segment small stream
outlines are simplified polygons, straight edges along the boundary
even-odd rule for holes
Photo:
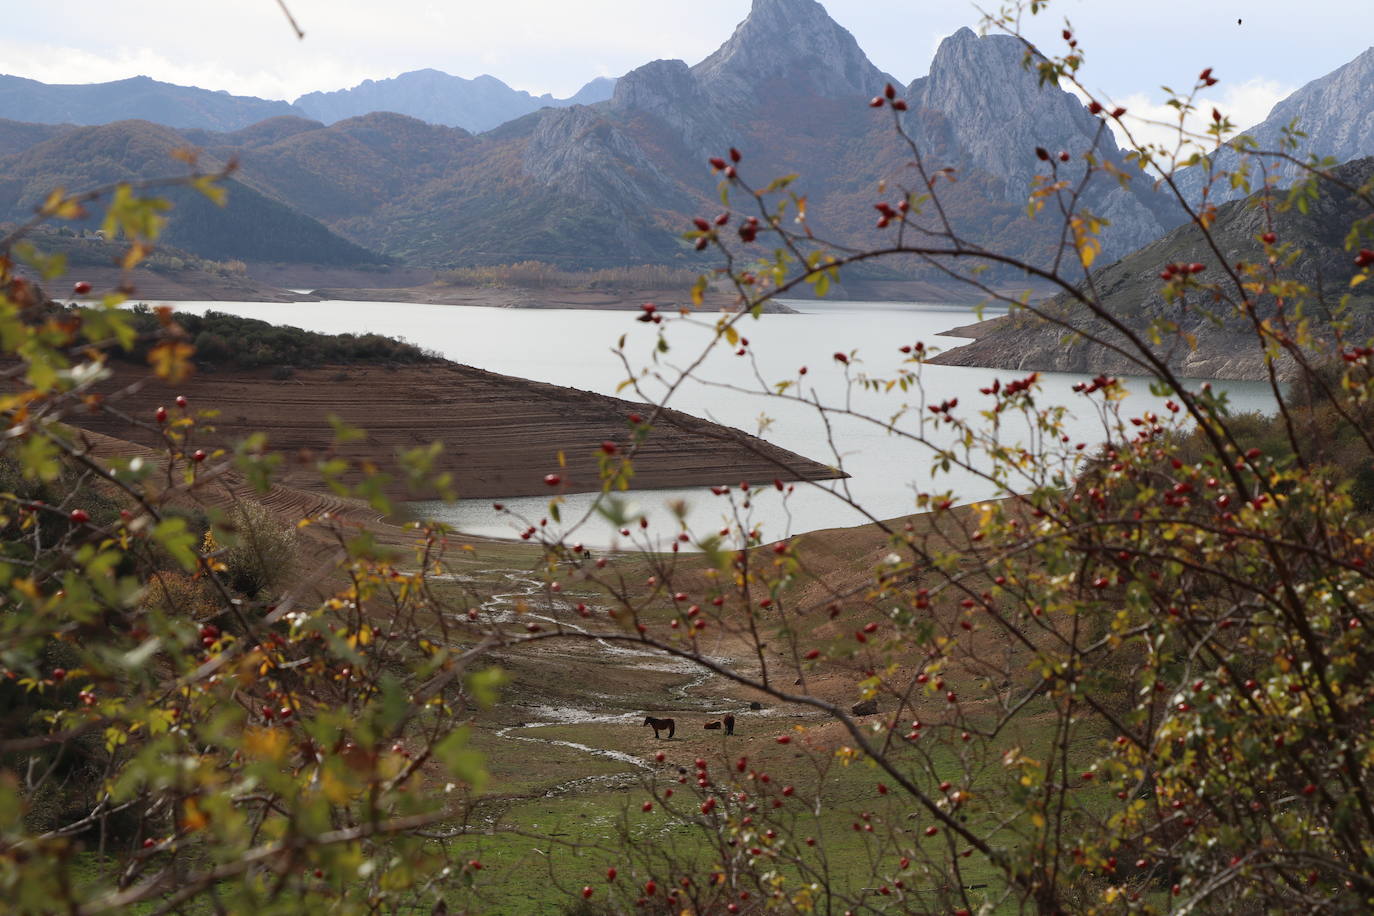
[[[542,727],[575,724],[633,723],[643,715],[637,712],[606,712],[582,707],[541,705],[530,707],[534,719],[522,723],[498,728],[494,734],[503,739],[561,747],[631,766],[637,772],[606,774],[574,778],[548,789],[543,797],[560,797],[590,788],[609,789],[623,788],[638,784],[641,773],[652,773],[656,768],[636,755],[568,740],[521,733]],[[668,689],[669,705],[688,707],[707,715],[713,714],[707,701],[694,695],[695,691],[710,681],[716,675],[686,659],[667,657],[653,649],[611,643],[592,636],[600,652],[617,656],[617,663],[646,671],[682,674],[688,676]],[[536,595],[542,599],[543,583],[524,570],[496,570],[510,585],[510,590],[493,594],[478,606],[485,621],[507,624],[519,619],[547,622],[575,632],[592,635],[587,629],[568,619],[528,609]],[[572,603],[554,599],[569,616],[575,613]],[[457,582],[474,582],[473,577],[453,576]],[[523,614],[516,612],[522,601],[528,607]],[[726,663],[728,659],[711,657],[716,663]]]

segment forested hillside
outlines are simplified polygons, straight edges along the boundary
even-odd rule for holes
[[[23,146],[22,150],[0,159],[0,220],[23,221],[54,188],[81,189],[122,181],[137,181],[185,174],[187,166],[172,154],[188,147],[187,138],[166,127],[142,121],[125,121],[97,127],[59,129],[51,133],[31,125],[0,121],[0,149]],[[191,188],[169,188],[162,195],[172,203],[178,217],[170,222],[163,241],[206,258],[350,266],[384,263],[389,259],[343,237],[285,202],[237,180],[228,182],[226,203],[222,208]],[[210,154],[199,161],[202,170],[213,171],[229,160]],[[100,228],[93,219],[76,227],[88,229]]]

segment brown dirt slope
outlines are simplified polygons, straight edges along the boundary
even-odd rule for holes
[[[604,440],[628,446],[631,429],[627,416],[634,411],[650,416],[646,406],[583,391],[510,377],[449,363],[409,367],[358,367],[299,370],[286,380],[272,379],[268,370],[201,372],[174,388],[158,383],[128,389],[145,372],[120,365],[104,389],[111,407],[145,422],[133,427],[113,410],[71,418],[78,426],[145,445],[158,445],[160,435],[152,421],[154,410],[183,393],[194,409],[217,408],[216,431],[205,444],[228,445],[257,430],[267,433],[272,449],[302,456],[282,482],[295,486],[318,486],[310,458],[330,449],[335,438],[328,418],[333,415],[366,432],[365,439],[336,448],[335,454],[355,461],[368,459],[387,469],[397,451],[440,440],[445,447],[437,469],[452,472],[461,497],[484,498],[554,493],[543,478],[554,471],[562,475],[560,490],[572,492],[600,490],[598,451]],[[666,411],[635,458],[635,486],[644,488],[712,485],[747,478],[824,479],[836,476],[834,469],[776,447],[747,434],[674,411]],[[567,468],[559,469],[558,452],[566,455]]]
[[[161,302],[168,301],[285,302],[314,301],[316,297],[273,286],[239,274],[220,275],[194,269],[180,271],[160,272],[139,268],[126,272],[114,267],[85,266],[72,269],[73,278],[91,283],[96,296],[123,287],[127,288],[129,297],[135,301]],[[55,287],[52,292],[62,295],[65,290]]]

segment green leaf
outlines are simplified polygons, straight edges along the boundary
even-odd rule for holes
[[[31,436],[22,442],[19,449],[23,476],[30,480],[39,480],[50,483],[57,480],[61,473],[61,465],[59,459],[59,451],[55,443],[43,436]]]
[[[329,414],[327,419],[334,431],[335,443],[340,445],[358,441],[365,438],[365,432],[347,423],[335,414]]]
[[[508,677],[504,671],[498,667],[493,666],[470,674],[466,680],[468,689],[473,698],[481,707],[488,708],[495,704],[499,698],[499,689],[508,682]]]
[[[165,549],[188,572],[194,571],[197,564],[195,549],[197,538],[187,530],[187,521],[180,517],[168,517],[158,523],[152,533],[153,539]]]
[[[390,729],[400,725],[408,715],[411,707],[406,691],[398,679],[393,675],[384,675],[381,681],[381,715],[380,722],[385,728]]]
[[[454,730],[434,746],[433,752],[435,757],[441,761],[453,776],[469,785],[477,792],[481,792],[489,776],[485,764],[485,757],[481,752],[468,748],[470,729],[465,726]]]

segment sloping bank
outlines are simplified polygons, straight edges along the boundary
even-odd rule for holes
[[[215,431],[194,444],[204,447],[229,445],[258,430],[267,434],[271,448],[299,458],[284,467],[282,483],[299,487],[319,486],[314,460],[326,453],[394,470],[397,451],[438,441],[445,446],[434,470],[452,473],[460,497],[505,497],[600,490],[599,457],[603,441],[626,447],[632,438],[631,414],[652,415],[648,406],[584,391],[501,375],[442,360],[409,345],[372,335],[320,335],[222,314],[177,316],[197,346],[198,371],[176,387],[156,381],[130,391],[129,384],[148,375],[138,352],[113,365],[115,377],[101,386],[113,409],[70,419],[79,426],[148,446],[161,445],[153,414],[164,405],[176,416],[175,397],[185,395],[191,409],[216,409]],[[751,479],[819,480],[837,477],[835,470],[736,430],[668,409],[658,417],[635,459],[635,487],[705,486]],[[336,447],[331,415],[365,432],[364,438]],[[144,421],[135,427],[116,415],[122,412]],[[556,488],[543,482],[550,472],[561,476]]]
[[[1229,285],[1197,226],[1188,224],[1094,274],[1094,283],[1107,310],[1147,341],[1151,324],[1176,324],[1178,331],[1164,330],[1154,351],[1184,376],[1248,380],[1267,379],[1266,363],[1251,321],[1201,290],[1168,302],[1159,275],[1171,263],[1201,263],[1207,267],[1197,279]],[[1272,231],[1276,240],[1271,249],[1282,264],[1290,255],[1293,262],[1281,268],[1281,276],[1302,283],[1322,299],[1318,307],[1305,310],[1318,336],[1330,335],[1327,322],[1355,272],[1353,256],[1344,243],[1353,222],[1370,215],[1369,207],[1350,192],[1323,182],[1321,192],[1305,209],[1280,207],[1286,192],[1275,192],[1272,230],[1258,194],[1219,207],[1213,231],[1217,246],[1230,265],[1263,263],[1268,256],[1261,236]],[[1023,311],[951,331],[951,335],[975,338],[972,342],[936,356],[932,362],[947,365],[990,367],[1022,371],[1139,374],[1140,367],[1121,355]],[[1124,337],[1101,320],[1083,315],[1082,308],[1061,295],[1044,305],[1077,329],[1129,348]],[[1348,186],[1359,187],[1374,178],[1374,157],[1347,163],[1334,170],[1335,177]],[[1351,300],[1349,316],[1354,322],[1353,337],[1362,341],[1371,331],[1374,298]],[[1271,296],[1258,298],[1254,313],[1261,319],[1275,316],[1277,304]],[[1291,374],[1292,364],[1278,363],[1282,376]]]

